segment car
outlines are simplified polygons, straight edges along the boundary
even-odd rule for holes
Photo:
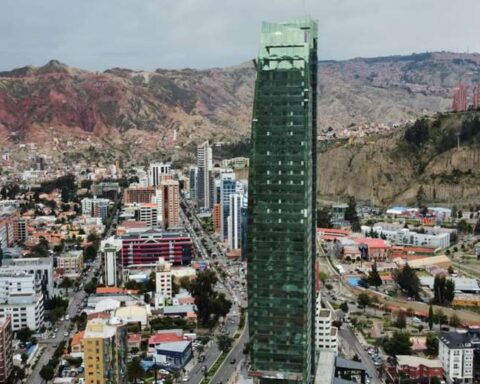
[[[69,333],[68,332],[64,332],[64,337],[68,337],[69,335]]]
[[[200,362],[204,362],[205,360],[205,355],[201,355],[200,357],[199,355],[198,361]]]
[[[58,331],[58,328],[55,328],[54,331],[55,335]]]
[[[188,375],[185,375],[182,379],[183,382],[187,382],[189,379]]]
[[[206,372],[207,371],[207,367],[208,366],[204,365],[202,367],[202,372]]]
[[[235,364],[236,363],[236,359],[234,358],[233,357],[230,361],[230,364]]]

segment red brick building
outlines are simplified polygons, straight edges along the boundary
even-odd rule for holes
[[[459,86],[455,88],[454,87],[453,96],[452,110],[458,112],[462,111],[466,111],[468,106],[467,103],[467,95],[468,87],[464,84],[459,84]]]
[[[397,355],[397,373],[403,372],[405,374],[410,378],[419,381],[427,381],[428,383],[429,378],[436,377],[442,380],[444,375],[444,373],[440,359],[428,359],[414,356],[406,355]]]

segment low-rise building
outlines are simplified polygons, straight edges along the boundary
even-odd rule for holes
[[[405,355],[396,355],[397,363],[397,373],[403,372],[408,378],[421,382],[430,382],[431,378],[437,378],[442,380],[444,374],[441,361],[438,359],[429,359],[415,356]]]
[[[172,298],[172,277],[173,275],[171,269],[172,263],[168,262],[163,259],[159,259],[156,268],[156,293],[162,294],[166,299],[171,300]]]
[[[316,349],[322,350],[326,349],[329,350],[333,350],[337,353],[338,347],[337,335],[338,331],[336,327],[332,327],[332,312],[328,309],[321,308],[321,304],[320,295],[318,295],[316,303],[316,312],[315,319],[316,317],[315,333]]]
[[[61,274],[68,275],[76,275],[81,273],[83,269],[84,265],[83,260],[83,252],[80,250],[73,250],[64,253],[57,257],[57,269]]]

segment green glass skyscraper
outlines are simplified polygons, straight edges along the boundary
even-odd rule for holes
[[[316,198],[316,130],[317,48],[317,24],[309,18],[279,24],[263,23],[260,53],[256,63],[257,71],[252,124],[249,184],[247,253],[248,267],[249,331],[252,344],[250,376],[258,378],[259,383],[279,382],[312,383],[315,361],[314,350],[314,278]]]

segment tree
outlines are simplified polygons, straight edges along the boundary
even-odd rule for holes
[[[386,353],[391,356],[404,355],[411,355],[412,342],[410,341],[410,337],[408,333],[404,332],[395,331],[391,338],[387,339],[384,344],[384,348]]]
[[[18,339],[23,343],[27,343],[25,342],[29,341],[33,334],[33,331],[28,327],[24,327],[20,329],[19,329],[16,334],[17,339]]]
[[[431,331],[433,329],[434,319],[433,309],[432,304],[430,304],[429,309],[428,320],[429,330]]]
[[[216,338],[216,340],[218,348],[221,352],[225,352],[229,350],[232,344],[233,340],[232,338],[227,335],[218,335]]]
[[[465,233],[463,234],[469,233],[473,230],[472,229],[465,219],[461,219],[457,224],[457,228],[458,232]]]
[[[426,352],[425,350],[426,355],[432,356],[436,357],[438,354],[439,345],[438,338],[438,334],[434,332],[431,332],[427,334],[426,341]]]
[[[450,305],[453,301],[455,294],[455,284],[452,279],[448,279],[444,276],[436,275],[434,281],[434,289],[433,287],[434,294],[433,303],[444,306],[446,305]]]
[[[449,266],[448,269],[448,273],[451,275],[455,273],[455,272],[452,266]]]
[[[400,311],[395,322],[395,326],[400,329],[402,329],[406,328],[406,315],[404,311]]]
[[[134,357],[127,365],[127,375],[129,382],[137,383],[137,380],[141,380],[145,376],[145,372],[138,357]]]
[[[363,292],[361,292],[358,296],[357,300],[359,307],[363,308],[364,312],[366,308],[369,304],[370,304],[371,300],[369,295],[367,293]]]
[[[376,262],[374,262],[372,266],[371,270],[369,273],[368,278],[367,280],[369,285],[374,286],[377,288],[382,285],[382,280],[378,272]]]
[[[434,319],[435,319],[437,324],[441,327],[443,324],[447,324],[448,320],[448,318],[441,309],[439,309],[435,311],[434,315]]]
[[[49,381],[53,379],[55,375],[54,368],[48,364],[42,367],[39,373],[41,378],[45,381]]]
[[[424,217],[428,211],[428,209],[426,206],[426,202],[427,198],[423,186],[420,186],[418,190],[416,195],[417,207],[419,208],[420,212]]]
[[[226,316],[230,310],[231,306],[231,302],[227,300],[224,294],[220,294],[213,289],[218,280],[214,271],[210,270],[206,270],[197,274],[197,277],[189,285],[189,291],[195,300],[195,304],[197,308],[197,314],[199,323],[203,326],[211,328],[218,320],[219,316]]]
[[[84,261],[91,261],[95,259],[97,254],[97,248],[93,245],[91,244],[85,248],[84,251],[83,258],[84,256]]]
[[[360,226],[360,222],[356,209],[356,202],[355,197],[351,196],[349,196],[348,201],[348,206],[345,212],[345,220],[349,221],[353,232],[360,232],[361,228]]]
[[[458,316],[454,313],[450,318],[449,321],[449,325],[455,328],[457,328],[461,326],[461,322]]]
[[[345,301],[340,304],[340,308],[345,314],[348,313],[349,308],[347,302]]]
[[[394,278],[396,282],[401,289],[408,294],[409,297],[413,297],[418,300],[419,296],[420,286],[420,281],[414,270],[407,263],[402,269],[398,271],[394,274]]]
[[[68,276],[64,278],[59,285],[59,288],[62,288],[66,290],[66,294],[68,295],[68,290],[73,287],[73,282]]]
[[[23,365],[25,365],[28,360],[29,356],[27,353],[22,353],[21,356],[21,360]]]
[[[324,206],[317,209],[317,227],[320,228],[331,228],[333,227],[331,214],[330,207]]]

